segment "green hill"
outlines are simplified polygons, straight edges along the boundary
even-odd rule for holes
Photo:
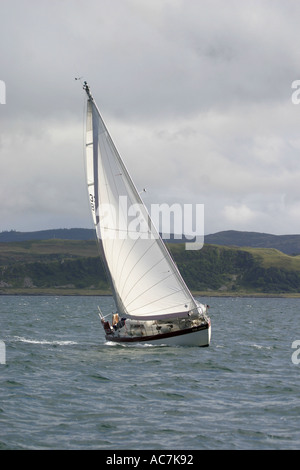
[[[229,230],[213,234],[205,235],[205,243],[224,246],[246,247],[269,248],[274,248],[284,253],[292,255],[300,254],[300,235],[275,235],[264,233]],[[13,230],[0,232],[0,243],[36,240],[65,239],[63,240],[95,240],[95,230],[79,228],[61,229],[53,229],[31,232],[20,232]],[[184,243],[184,239],[179,240],[172,236],[170,240],[166,240],[172,243]]]
[[[300,296],[300,256],[291,256],[271,248],[246,248],[212,245],[205,245],[200,251],[186,251],[184,244],[170,244],[168,247],[189,288],[195,293],[215,295],[287,295]],[[35,240],[19,242],[0,243],[0,294],[91,294],[96,295],[109,293],[109,287],[106,279],[105,272],[95,241],[84,240],[66,240],[53,239],[49,240]]]
[[[214,291],[230,294],[238,293],[259,294],[300,294],[300,255],[294,256],[286,255],[275,249],[247,248],[239,248],[211,245],[205,245],[201,251],[185,251],[183,246],[171,245],[171,252],[187,284],[192,291]]]
[[[284,253],[292,255],[300,254],[300,235],[276,235],[264,233],[229,230],[205,236],[205,243],[226,246],[246,247],[267,248],[274,248]]]
[[[47,240],[54,239],[77,240],[95,240],[95,229],[73,228],[69,229],[63,228],[65,229],[59,228],[61,229],[52,229],[30,232],[19,232],[15,230],[5,231],[0,232],[0,242],[19,242],[31,240]]]
[[[0,293],[26,293],[30,294],[49,293],[60,293],[78,294],[106,292],[108,288],[103,265],[100,259],[95,241],[55,240],[34,240],[30,241],[0,244]]]

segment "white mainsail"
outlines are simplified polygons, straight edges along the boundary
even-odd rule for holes
[[[92,213],[98,240],[102,249],[104,259],[110,278],[118,313],[129,318],[144,320],[150,320],[169,317],[185,316],[192,310],[197,308],[197,304],[183,280],[169,253],[150,219],[149,215],[111,138],[94,101],[87,89],[86,157],[87,181]]]

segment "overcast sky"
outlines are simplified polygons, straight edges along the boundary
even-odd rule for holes
[[[300,233],[300,105],[292,102],[292,83],[300,78],[300,1],[294,0],[0,0],[0,80],[2,101],[5,92],[6,104],[0,104],[0,230],[34,231],[51,228],[92,227],[85,180],[83,131],[84,91],[75,77],[82,76],[87,80],[113,138],[138,188],[147,188],[144,198],[145,204],[179,202],[205,205],[205,234],[231,229],[282,234]]]

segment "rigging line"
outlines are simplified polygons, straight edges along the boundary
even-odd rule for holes
[[[97,136],[96,140],[95,145],[97,145],[97,151],[96,155],[97,163],[95,166],[95,153],[93,156],[94,164],[93,168],[94,172],[94,183],[98,183],[100,174],[99,173],[99,160],[102,156],[101,152],[102,138],[99,134],[101,121],[100,123],[101,117],[97,108],[97,107],[93,101],[91,101],[91,115],[92,119],[93,139],[93,143],[95,140],[94,132],[97,132]],[[122,310],[124,310],[123,305],[118,298],[116,294],[115,289],[114,281],[111,275],[105,253],[105,249],[102,237],[101,236],[100,224],[98,225],[99,221],[99,217],[97,217],[97,211],[99,211],[99,205],[101,202],[101,195],[99,191],[99,187],[95,186],[95,196],[97,193],[97,199],[94,201],[98,203],[95,209],[95,215],[97,223],[96,228],[97,236],[98,234],[98,228],[99,230],[100,240],[98,236],[98,242],[101,249],[103,261],[105,266],[108,278],[111,286],[112,292],[116,306]],[[104,182],[107,182],[105,177],[105,173],[103,176]]]
[[[112,229],[109,227],[106,228],[109,230],[113,230],[116,232],[131,234],[136,234],[139,236],[134,239],[134,243],[132,247],[128,253],[125,260],[123,262],[121,268],[121,272],[119,271],[118,266],[120,264],[120,260],[121,252],[123,248],[126,241],[125,238],[122,242],[122,244],[119,248],[119,252],[116,254],[117,260],[113,263],[116,268],[116,272],[119,272],[118,278],[120,282],[121,281],[123,273],[124,268],[130,255],[132,251],[141,240],[146,242],[150,239],[151,244],[143,254],[137,261],[133,267],[127,275],[125,280],[123,286],[120,285],[120,295],[122,296],[128,279],[129,279],[131,271],[155,244],[156,242],[155,235],[152,234],[151,230],[137,232],[132,230],[126,229]],[[143,235],[148,235],[148,237],[144,238]]]
[[[169,310],[171,308],[169,307],[163,307],[165,308],[160,308],[156,310],[152,310],[147,314],[141,317],[144,319],[139,321],[143,321],[148,316],[152,316],[152,315],[157,313],[162,312],[165,310]],[[188,313],[193,310],[189,308],[188,312],[183,312],[182,309],[183,304],[181,303],[179,303],[172,306],[172,309],[177,309],[175,308],[179,307],[181,308],[181,312],[172,312],[174,316],[178,315],[180,313]],[[146,304],[145,306],[149,305],[150,304]],[[135,309],[135,310],[139,310],[140,309]],[[134,309],[133,311],[134,313]],[[130,313],[129,315],[131,315]],[[134,315],[133,313],[132,315]],[[162,316],[164,316],[163,314]]]
[[[121,247],[120,245],[119,250],[116,256],[116,259],[113,260],[113,264],[115,267],[115,268],[114,272],[118,273],[118,266],[121,253],[123,249],[124,245],[126,239],[125,238],[122,240]]]
[[[128,175],[129,180],[128,184],[129,186],[127,189],[123,178],[121,178],[122,181],[127,193],[131,193],[134,198],[138,201],[142,202],[140,197],[133,183],[130,178],[130,176],[114,144],[103,120],[101,116],[99,117],[100,125],[107,131],[104,133],[105,137],[101,135],[101,140],[103,148],[101,152],[107,163],[107,168],[110,172],[110,178],[114,188],[115,194],[121,194],[117,187],[116,182],[115,176],[116,174],[120,175],[120,173]],[[108,157],[109,151],[114,155],[115,159],[113,161]],[[108,174],[106,170],[106,176],[105,180],[108,181]],[[120,279],[123,272],[124,264],[122,270],[119,276]],[[149,229],[147,232],[140,232],[143,233],[152,233]],[[110,200],[108,192],[107,193],[107,199]],[[121,229],[112,229],[116,231],[121,231]],[[137,233],[132,231],[133,232],[127,230],[128,233]],[[112,243],[111,252],[115,243]],[[113,230],[109,227],[105,228],[109,230]],[[130,253],[129,251],[126,260]],[[119,252],[118,259],[120,255]],[[115,162],[115,165],[112,163]]]
[[[124,229],[114,228],[102,225],[101,228],[105,229],[103,230],[108,230],[118,232],[137,234],[142,234],[140,235],[152,233],[149,230],[144,232],[139,231],[139,232],[132,230]],[[140,239],[140,237],[136,238],[139,239]],[[101,221],[100,219],[99,222]]]
[[[135,186],[123,161],[116,147],[106,126],[103,120],[99,110],[97,106],[93,103],[98,114],[99,119],[101,122],[102,127],[105,133],[106,133],[106,137],[105,141],[107,144],[111,149],[116,158],[116,160],[123,173],[128,176],[128,182],[132,192],[136,196],[137,200],[141,202],[142,204],[142,201]]]
[[[159,284],[163,282],[170,277],[174,275],[174,273],[172,272],[167,276],[166,276],[162,279],[158,281],[154,284],[146,289],[138,295],[131,301],[126,305],[126,309],[128,309],[128,306],[134,302],[135,302],[136,299],[140,297],[147,292],[152,289]],[[160,298],[156,299],[149,303],[155,303],[155,302],[160,300],[165,297],[168,297],[169,295],[173,295],[176,293],[183,292],[183,290],[179,289],[177,290],[176,290],[170,294],[165,295],[167,296],[163,296]],[[147,303],[146,305],[148,305]]]
[[[132,194],[137,200],[139,203],[143,205],[143,203],[138,191],[133,182],[128,170],[115,145],[112,139],[110,134],[108,132],[108,139],[115,154],[118,163],[121,169],[121,173],[123,177],[127,177],[127,183],[126,185],[124,179],[123,181],[124,185],[126,188],[127,193],[128,192],[128,188],[127,187],[128,185]]]
[[[101,154],[103,163],[106,162],[106,165],[104,165],[105,181],[111,181],[114,189],[113,192],[120,197],[120,191],[116,183],[116,173],[118,176],[123,175],[123,168],[122,164],[121,159],[102,118],[101,119],[101,124],[106,130],[101,140],[102,146],[100,153]],[[114,249],[115,243],[114,241],[111,245],[110,253],[114,253],[113,254],[112,258],[115,259],[115,254]],[[122,177],[121,180],[124,187],[124,192],[129,193],[124,181]],[[120,233],[123,229],[112,229],[109,227],[104,227],[103,229],[119,231]],[[107,199],[110,203],[110,195],[107,190]],[[110,159],[110,154],[114,155],[115,159]],[[120,256],[120,249],[119,247],[118,256],[118,261]],[[122,210],[123,217],[126,217],[126,213],[124,216],[124,211]],[[115,264],[116,262],[112,260],[112,263]],[[125,230],[122,232],[126,232]]]
[[[127,275],[125,279],[125,281],[122,287],[122,291],[120,295],[123,295],[124,290],[127,282],[133,270],[141,260],[148,252],[154,245],[155,243],[155,239],[150,245],[148,248],[136,262],[132,267],[128,274]],[[127,298],[129,293],[127,293],[126,298]],[[124,268],[125,263],[124,261],[123,268]],[[131,287],[131,289],[129,292],[133,289]],[[137,238],[136,243],[138,240]],[[126,257],[126,259],[125,262],[127,259]],[[143,277],[145,274],[142,276]],[[125,298],[124,301],[125,303]]]
[[[124,261],[123,260],[123,265],[122,265],[120,273],[118,277],[119,280],[122,279],[122,276],[124,268],[127,262],[128,258],[130,255],[132,251],[135,247],[137,242],[138,242],[138,239],[136,239],[133,244],[129,251],[128,252]]]
[[[97,249],[99,255],[100,263],[102,266],[105,272],[108,281],[109,283],[109,278],[107,275],[105,263],[103,259],[103,254],[101,250],[99,242],[96,231],[94,231],[94,237]],[[94,141],[94,139],[93,138],[92,142],[87,143],[85,148],[84,151],[84,168],[86,179],[87,180],[88,180],[87,175],[87,161],[86,148],[89,147],[93,145]],[[83,120],[85,121],[87,113],[87,103],[86,99],[84,99]],[[93,176],[93,181],[92,183],[88,183],[88,188],[95,185],[95,179]],[[85,144],[86,138],[86,130],[84,130],[83,135],[83,141]],[[75,78],[75,80],[79,80],[82,83],[80,79],[83,77],[78,77],[80,78]],[[90,200],[87,198],[89,202],[90,205]]]
[[[131,292],[144,277],[153,269],[160,263],[165,259],[163,258],[162,258],[159,260],[146,271],[135,283],[128,292],[125,298],[124,297],[124,302],[125,302]],[[124,290],[124,288],[129,278],[129,274],[126,279],[124,284],[122,294]],[[135,302],[136,298],[143,294],[143,293],[147,291],[144,291],[135,298],[134,300]],[[161,281],[160,281],[158,282],[163,282]]]
[[[143,316],[151,315],[157,312],[161,312],[164,310],[176,309],[176,307],[181,307],[182,310],[183,305],[186,305],[186,303],[182,302],[181,303],[177,303],[174,305],[157,309],[158,310],[152,310],[146,315]],[[134,311],[138,311],[145,307],[146,307],[149,305],[154,304],[159,301],[174,294],[175,293],[172,293],[165,296],[163,296],[159,299],[157,299],[153,302],[149,302],[143,305],[132,310],[130,314],[129,312],[129,315],[132,315]],[[177,315],[175,314],[179,312],[174,312],[174,315]],[[191,310],[189,306],[188,308],[189,308],[188,312],[189,311]]]
[[[110,145],[112,141],[109,134],[108,130],[97,107],[95,106],[96,112],[97,110],[98,120],[98,132],[101,136],[98,140],[99,148],[100,152],[99,152],[102,162],[104,157],[107,162],[111,172],[112,175],[114,173],[113,172],[111,164],[111,159],[109,158],[109,154],[108,150],[112,150],[114,154],[116,149],[115,149],[113,145]],[[107,183],[107,178],[108,176],[107,172],[103,171],[103,176]]]
[[[163,254],[164,253],[165,253],[167,262],[171,269],[173,269],[178,282],[179,282],[182,287],[182,290],[185,291],[186,296],[187,296],[193,300],[195,307],[196,305],[195,300],[194,300],[192,295],[183,278],[174,260],[171,255],[170,251],[167,248],[159,234],[158,239],[158,244]]]
[[[114,176],[122,176],[121,178],[126,194],[129,195],[131,200],[134,199],[144,208],[143,215],[145,217],[144,211],[148,215],[141,198],[122,159],[101,116],[100,117],[103,126],[106,130],[105,149],[106,157],[112,178],[113,183],[115,188],[115,193],[120,196],[120,192],[118,189],[116,179]],[[107,158],[108,149],[111,150],[115,157],[115,165],[113,170],[111,159]],[[150,229],[146,232],[139,232],[144,234],[151,233]],[[125,182],[123,178],[127,176],[129,182]],[[121,273],[119,277],[120,278],[123,271],[124,265],[123,265]],[[133,232],[127,230],[128,233],[137,233],[132,231]],[[120,251],[118,255],[118,261],[120,256]],[[145,220],[148,218],[146,216]],[[124,212],[123,215],[124,218]]]
[[[106,139],[103,139],[103,157],[105,156],[106,161],[108,165],[107,171],[106,172],[107,178],[110,176],[110,181],[112,178],[112,182],[115,190],[115,194],[121,195],[120,194],[120,192],[117,186],[116,182],[114,178],[116,172],[120,172],[119,165],[119,163],[115,150],[111,144],[111,139],[108,139],[109,135],[105,135]],[[109,156],[109,151],[113,153],[116,158],[114,161],[115,164],[113,168],[112,162],[113,163],[111,158]],[[105,125],[104,122],[103,125]],[[109,174],[110,171],[110,175]]]
[[[126,300],[131,292],[144,277],[153,269],[160,263],[164,260],[164,257],[163,257],[160,259],[147,270],[135,283],[127,293],[127,294],[124,299],[124,304]],[[151,247],[154,245],[152,244],[139,260],[138,260],[132,268],[127,277],[123,286],[123,290],[122,293],[123,293],[125,286],[133,269],[134,269],[137,264]]]
[[[114,176],[118,175],[122,175],[127,172],[128,175],[129,176],[124,164],[122,164],[122,160],[118,151],[104,122],[99,112],[100,121],[105,132],[105,138],[102,139],[103,143],[103,151],[104,151],[112,179],[113,184],[115,188],[115,193],[120,195],[120,191],[118,189]],[[115,158],[113,162],[108,156],[108,150],[113,154]],[[112,163],[114,162],[114,169]],[[123,179],[122,180],[125,186]]]
[[[109,134],[104,122],[99,112],[98,113],[98,129],[100,133],[100,128],[102,128],[101,137],[99,140],[99,155],[102,161],[102,176],[105,184],[106,190],[106,198],[109,204],[111,204],[111,199],[110,194],[108,190],[108,185],[110,178],[109,171],[111,175],[115,171],[112,167],[111,162],[111,158],[108,156],[111,150],[110,142],[108,138]],[[102,204],[103,198],[100,191],[100,198]],[[112,244],[111,251],[113,251],[114,241]],[[118,194],[116,185],[115,184],[115,189]],[[108,248],[107,243],[106,245],[106,251]],[[106,228],[102,226],[103,231]],[[106,161],[107,167],[105,164]],[[101,223],[100,226],[101,229]]]

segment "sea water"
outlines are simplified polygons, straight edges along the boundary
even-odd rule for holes
[[[114,308],[112,297],[16,296],[4,296],[0,297],[0,341],[6,352],[0,364],[0,449],[192,449],[298,449],[300,445],[300,354],[300,323],[299,319],[300,299],[274,298],[203,298],[199,300],[210,305],[210,315],[212,323],[212,340],[209,348],[153,346],[147,344],[124,346],[106,342],[98,314],[98,304],[105,315]]]

